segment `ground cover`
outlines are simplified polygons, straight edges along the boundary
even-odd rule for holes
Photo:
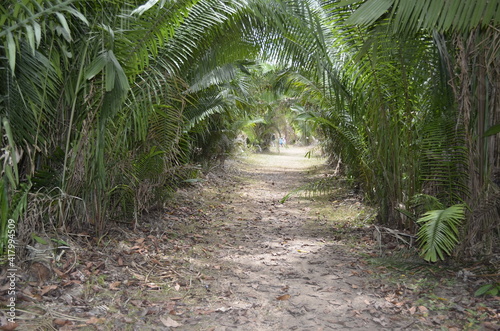
[[[21,276],[17,300],[18,330],[281,330],[499,330],[499,298],[491,296],[474,297],[474,292],[481,285],[499,278],[493,271],[488,279],[478,265],[467,267],[424,263],[416,254],[415,250],[388,230],[372,225],[375,210],[364,204],[360,196],[341,178],[336,178],[324,165],[324,160],[316,157],[304,158],[307,148],[291,147],[280,151],[237,158],[226,162],[225,169],[219,169],[184,188],[162,209],[145,216],[135,229],[127,229],[123,225],[110,228],[106,235],[96,239],[83,233],[66,235],[62,239],[71,248],[58,258],[50,259],[50,265],[32,263]],[[281,204],[283,197],[297,188],[331,176],[333,186],[322,195],[297,193]],[[0,292],[6,299],[6,282]]]

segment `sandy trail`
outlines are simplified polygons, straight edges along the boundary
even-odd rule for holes
[[[269,331],[282,330],[458,330],[463,329],[498,330],[498,298],[476,298],[473,294],[478,284],[455,279],[455,271],[427,264],[404,247],[397,253],[391,240],[379,243],[374,240],[374,226],[363,226],[373,213],[339,178],[327,196],[315,197],[293,196],[283,204],[279,202],[287,193],[307,183],[316,182],[330,172],[319,158],[305,158],[306,148],[289,148],[275,153],[253,155],[228,162],[226,171],[212,171],[207,181],[197,181],[181,190],[159,210],[144,215],[137,227],[126,229],[122,224],[110,228],[106,237],[93,239],[89,236],[66,237],[73,252],[66,254],[55,266],[60,276],[45,280],[23,282],[19,290],[19,330],[139,330],[228,331],[233,330]],[[392,265],[384,256],[390,253],[398,254]],[[469,327],[475,311],[478,328]]]
[[[203,317],[183,319],[181,330],[331,330],[335,329],[368,330],[408,329],[415,322],[396,315],[399,309],[375,292],[376,284],[371,284],[371,278],[366,276],[368,271],[355,249],[336,241],[331,225],[314,212],[317,203],[310,199],[295,197],[283,204],[278,201],[286,194],[307,181],[316,168],[321,166],[321,160],[304,158],[305,148],[288,148],[279,154],[257,155],[248,162],[239,163],[239,180],[224,186],[218,186],[213,204],[223,203],[225,207],[222,211],[212,213],[213,218],[224,218],[223,222],[212,242],[207,244],[217,247],[213,254],[213,262],[221,272],[202,284],[210,291],[210,298],[204,303],[214,312]]]

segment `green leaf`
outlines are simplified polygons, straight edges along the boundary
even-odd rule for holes
[[[74,16],[78,18],[87,25],[89,25],[89,23],[85,16],[80,12],[73,8],[69,7],[68,6],[65,10],[70,13]]]
[[[494,135],[498,133],[500,133],[500,124],[497,124],[492,126],[484,133],[484,137],[486,137]]]
[[[36,46],[37,48],[40,44],[41,40],[41,26],[37,22],[33,22],[33,26],[35,37]]]
[[[26,25],[25,27],[26,31],[26,35],[28,40],[28,43],[32,51],[32,53],[34,56],[36,47],[34,30],[32,26],[30,25]]]
[[[7,34],[7,45],[6,43],[8,62],[9,60],[9,65],[13,75],[14,75],[15,68],[16,64],[16,44],[13,37],[12,33],[9,31]]]
[[[55,13],[59,20],[64,31],[63,35],[65,39],[69,42],[72,41],[70,29],[66,19],[63,14],[62,14],[58,12]]]
[[[113,52],[113,51],[109,50],[108,53],[109,59],[113,65],[116,76],[118,80],[118,84],[120,88],[121,89],[125,91],[129,90],[130,86],[129,87],[128,79],[124,71],[122,66],[121,66]]]
[[[343,0],[339,2],[336,6],[341,7],[354,4],[354,3],[358,3],[361,1],[359,0]]]
[[[33,239],[37,242],[43,245],[48,245],[48,241],[47,241],[44,239],[40,237],[33,233],[32,234],[32,239]]]
[[[369,25],[377,20],[384,14],[389,10],[394,1],[392,0],[369,0],[362,4],[347,20],[346,23],[349,24],[354,24]]]
[[[496,296],[498,293],[500,288],[500,284],[486,284],[482,286],[477,290],[476,290],[474,294],[475,296],[488,295]]]
[[[110,60],[109,55],[111,51],[108,51],[108,55],[106,64],[105,69],[105,88],[108,92],[114,89],[116,74],[114,65]]]
[[[68,243],[63,240],[55,238],[51,238],[51,242],[52,241],[60,245],[61,246],[71,246]]]
[[[458,227],[465,218],[465,205],[461,204],[457,204],[443,210],[433,210],[426,213],[416,222],[422,226],[418,232],[419,246],[421,250],[421,255],[426,261],[435,262],[439,259],[444,260],[444,255],[451,255],[453,249],[458,242]]]
[[[108,59],[106,53],[102,54],[101,54],[93,60],[87,69],[86,68],[85,77],[87,79],[91,79],[97,75],[99,73],[100,73],[106,64]]]
[[[136,13],[139,17],[140,16],[145,12],[154,6],[159,0],[150,0],[145,4],[140,6],[131,12],[131,15],[135,15]]]

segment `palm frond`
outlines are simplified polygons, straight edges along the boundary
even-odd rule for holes
[[[421,250],[421,254],[426,261],[435,262],[439,259],[444,260],[445,255],[451,255],[454,248],[458,242],[459,228],[460,224],[465,218],[465,205],[458,204],[443,210],[432,210],[423,215],[417,222],[422,226],[418,233],[419,246]]]
[[[391,20],[394,24],[394,32],[398,33],[405,32],[413,32],[423,29],[429,31],[436,30],[441,32],[446,31],[467,32],[479,27],[485,27],[491,24],[496,27],[500,22],[500,7],[498,1],[482,0],[472,0],[468,1],[458,0],[423,0],[419,1],[407,0],[367,0],[357,8],[347,21],[348,24],[353,24],[370,25],[390,13]],[[338,6],[344,6],[346,2],[341,2]]]

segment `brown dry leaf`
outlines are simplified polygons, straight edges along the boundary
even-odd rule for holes
[[[83,283],[79,280],[70,280],[68,281],[64,281],[61,283],[62,287],[66,287],[74,284],[79,284]]]
[[[72,323],[68,320],[57,318],[56,317],[53,321],[54,324],[58,326],[62,326],[67,325]]]
[[[217,311],[214,310],[199,310],[197,313],[200,315],[208,315],[213,313]]]
[[[142,307],[143,305],[143,301],[141,300],[130,300],[130,304],[131,302],[134,306],[138,307]]]
[[[98,324],[102,323],[105,319],[103,318],[91,317],[90,319],[86,321],[86,323],[87,325],[92,324]]]
[[[60,277],[66,277],[65,273],[63,272],[57,268],[53,266],[52,265],[52,270]]]
[[[160,319],[164,326],[169,327],[175,328],[183,325],[179,323],[169,317],[166,318],[166,319],[160,316]]]
[[[426,314],[430,311],[424,306],[419,306],[418,308],[420,313],[421,312],[422,314]]]
[[[109,289],[115,291],[119,290],[119,286],[121,285],[121,281],[116,281],[114,282],[109,285]]]
[[[399,308],[404,306],[405,302],[396,302],[393,304],[397,307],[399,307]]]
[[[131,271],[132,275],[139,280],[145,280],[145,276],[141,275]]]
[[[145,284],[148,288],[153,289],[161,289],[161,286],[160,286],[155,283],[147,283]]]
[[[19,326],[18,324],[14,322],[15,323],[10,323],[10,322],[8,323],[0,326],[0,330],[2,330],[9,331],[14,330]]]
[[[282,301],[288,300],[292,297],[290,296],[292,295],[286,294],[279,296],[275,299]]]
[[[500,328],[499,324],[490,322],[483,322],[483,324],[482,324],[485,329],[490,330],[500,330]]]
[[[40,295],[42,296],[53,290],[58,288],[58,286],[56,285],[47,285],[49,286],[44,286],[41,290]]]

